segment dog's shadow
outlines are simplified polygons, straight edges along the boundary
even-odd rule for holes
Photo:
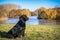
[[[6,37],[7,33],[8,32],[1,32],[0,30],[0,38],[8,38]]]

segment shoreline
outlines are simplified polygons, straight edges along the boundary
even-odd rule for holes
[[[3,21],[8,19],[8,17],[2,17],[1,19],[0,17],[0,21]]]

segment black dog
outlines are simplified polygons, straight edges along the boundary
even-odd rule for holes
[[[19,19],[18,23],[9,31],[8,30],[7,37],[10,38],[14,38],[24,36],[26,24],[25,22],[29,19],[28,18],[26,15],[22,15]]]

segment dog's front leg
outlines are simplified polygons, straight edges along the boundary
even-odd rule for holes
[[[20,39],[21,38],[21,31],[17,33],[17,35]]]
[[[25,35],[25,29],[23,29],[22,32],[22,37],[26,36]]]

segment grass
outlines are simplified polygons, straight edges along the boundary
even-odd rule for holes
[[[25,33],[25,37],[18,38],[14,39],[10,39],[1,37],[1,32],[0,35],[0,40],[60,40],[60,26],[52,26],[40,25],[25,25],[27,26],[25,31],[26,31]],[[3,32],[7,32],[16,24],[0,24],[0,31]],[[3,34],[4,36],[4,33]]]

